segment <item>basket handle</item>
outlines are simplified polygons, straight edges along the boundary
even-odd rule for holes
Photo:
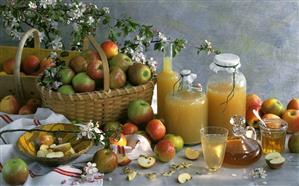
[[[16,92],[18,98],[22,99],[26,98],[24,96],[24,91],[21,83],[20,74],[21,62],[22,54],[25,44],[29,37],[33,34],[34,42],[34,48],[39,49],[40,47],[40,42],[39,31],[36,29],[32,28],[25,33],[21,40],[17,49],[16,56],[16,65],[14,71],[14,76]]]
[[[95,38],[93,36],[89,35],[90,36],[85,37],[83,41],[83,48],[86,49],[87,49],[90,42],[92,45],[96,50],[100,56],[101,59],[103,63],[104,81],[104,91],[108,92],[109,90],[110,92],[110,74],[108,62],[107,58],[104,52],[101,47],[97,42]]]

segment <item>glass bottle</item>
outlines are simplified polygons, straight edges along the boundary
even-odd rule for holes
[[[178,82],[179,83],[178,90],[175,90],[169,93],[168,94],[165,99],[165,110],[164,116],[167,132],[181,136],[184,140],[184,144],[196,144],[200,143],[201,136],[200,135],[200,129],[207,126],[207,113],[208,109],[207,96],[203,93],[201,88],[193,86],[193,81],[197,78],[196,74],[192,74],[190,70],[182,70],[180,74],[180,78]]]
[[[215,56],[213,63],[211,63],[210,68],[214,73],[209,77],[207,87],[207,94],[209,102],[208,109],[208,123],[213,126],[226,127],[229,131],[230,136],[232,128],[229,122],[230,118],[234,115],[240,115],[245,117],[246,111],[246,81],[245,76],[239,71],[240,65],[240,59],[237,55],[226,53]]]
[[[163,65],[163,69],[162,70],[157,76],[157,103],[158,107],[157,109],[159,118],[164,118],[164,112],[165,98],[167,94],[173,90],[174,83],[175,84],[178,80],[178,75],[172,68],[173,57],[172,54],[172,43],[168,42],[164,49]]]
[[[230,136],[227,141],[225,154],[224,161],[225,164],[235,166],[245,166],[251,164],[255,162],[260,158],[262,154],[262,150],[260,145],[259,144],[256,139],[256,135],[254,127],[248,126],[245,129],[245,121],[244,117],[235,115],[237,116],[235,116],[231,117],[230,122],[233,127],[233,136]],[[249,134],[251,134],[250,136],[249,138]]]

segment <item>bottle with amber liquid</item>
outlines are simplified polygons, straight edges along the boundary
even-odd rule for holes
[[[162,71],[157,75],[157,106],[158,114],[159,118],[160,118],[164,119],[165,115],[164,116],[165,110],[165,97],[166,97],[168,93],[173,91],[174,85],[178,80],[179,79],[179,75],[172,69],[173,57],[173,52],[172,54],[173,49],[172,45],[174,45],[170,42],[167,42],[165,48],[164,47],[163,67]]]
[[[245,129],[245,119],[241,116],[236,115],[232,117],[231,116],[230,123],[233,127],[232,126],[233,131],[233,135],[228,138],[226,146],[226,150],[224,160],[224,164],[232,166],[244,166],[249,165],[255,162],[260,158],[262,154],[262,150],[260,145],[259,144],[256,139],[256,135],[255,130],[253,127],[247,126]]]

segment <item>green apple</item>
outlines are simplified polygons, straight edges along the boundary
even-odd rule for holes
[[[129,120],[133,122],[134,124],[139,125],[145,124],[147,123],[154,118],[154,115],[153,110],[150,104],[144,100],[140,99],[132,101],[131,101],[128,106],[128,116]]]
[[[128,68],[128,78],[131,84],[135,85],[139,85],[144,84],[151,79],[152,74],[150,69],[147,65],[139,63],[134,63],[133,65]]]
[[[86,73],[87,72],[83,72],[76,74],[72,80],[72,84],[75,91],[80,93],[83,92],[90,92],[95,90],[96,84],[94,80],[89,77]]]
[[[120,129],[121,128],[121,124],[117,121],[109,121],[111,122],[106,122],[104,125],[103,131],[104,129],[105,133],[107,131],[115,131]]]
[[[70,85],[62,85],[62,87],[61,85],[57,91],[63,94],[71,94],[75,93],[75,92],[72,86]]]
[[[117,169],[118,164],[118,160],[116,155],[112,150],[108,149],[101,149],[94,154],[93,158],[93,162],[96,163],[96,166],[99,171],[99,172],[103,173],[107,173],[112,172],[116,167]]]
[[[171,134],[167,134],[163,139],[169,140],[174,146],[176,150],[176,152],[179,152],[184,146],[184,141],[182,137],[177,135]]]
[[[5,182],[11,185],[23,185],[26,181],[29,174],[29,172],[27,164],[21,159],[10,159],[5,162],[5,163],[2,170],[2,175]]]
[[[124,54],[120,53],[117,54],[117,55],[112,58],[109,62],[109,66],[112,68],[114,67],[118,67],[122,69],[125,73],[128,70],[129,66],[133,65],[133,63],[131,59],[131,58]]]
[[[62,69],[58,72],[58,74],[59,80],[64,84],[70,84],[72,80],[72,79],[75,75],[74,71],[70,68],[64,68]]]
[[[288,144],[289,151],[292,153],[299,153],[299,132],[294,133],[289,139]]]

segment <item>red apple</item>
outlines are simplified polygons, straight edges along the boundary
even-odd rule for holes
[[[0,105],[0,110],[1,112],[5,112],[9,114],[17,114],[20,108],[20,105],[18,101],[15,96],[11,95],[9,95],[2,98]]]
[[[16,63],[15,58],[13,58],[6,60],[3,64],[3,68],[4,72],[6,72],[8,74],[12,74],[14,73],[15,65]]]
[[[159,141],[156,145],[154,149],[156,155],[159,160],[163,162],[168,162],[172,159],[173,159],[176,153],[174,145],[168,140],[162,139],[164,140]]]
[[[118,48],[117,44],[110,40],[108,40],[104,41],[101,45],[101,49],[102,48],[107,58],[110,59],[114,56],[116,56],[118,53]]]
[[[32,114],[36,112],[37,108],[41,105],[41,101],[38,99],[32,98],[28,100],[26,104],[21,107],[18,112],[18,114],[23,115],[28,114]]]
[[[26,57],[22,62],[22,67],[23,71],[27,74],[31,74],[35,72],[39,69],[40,65],[40,60],[34,55],[30,55]]]
[[[87,70],[86,71],[89,76],[93,79],[96,80],[102,79],[104,75],[103,68],[103,62],[101,60],[95,59],[91,61],[90,61],[87,66]]]
[[[85,50],[80,54],[89,62],[90,62],[94,60],[99,60],[101,59],[98,53],[97,52],[97,51],[89,49]]]
[[[290,133],[294,133],[298,131],[299,131],[299,110],[289,109],[291,110],[286,110],[282,117],[282,119],[286,121],[288,123],[288,127],[287,132]]]
[[[78,73],[81,72],[85,72],[87,68],[88,63],[86,59],[82,56],[80,55],[78,55],[74,57],[70,60],[69,66],[74,70],[74,72]]]
[[[153,110],[150,104],[143,100],[139,99],[137,100],[131,101],[128,106],[128,116],[129,120],[138,125],[146,124],[147,123],[154,118],[154,115]]]
[[[166,132],[166,128],[162,122],[158,119],[154,119],[150,121],[146,126],[146,131],[152,139],[156,141],[161,139],[165,136]]]
[[[291,100],[290,101],[287,106],[287,109],[292,109],[299,110],[299,98],[294,98]]]
[[[113,171],[118,165],[118,161],[117,156],[112,150],[108,149],[101,149],[94,154],[93,158],[93,162],[96,163],[96,166],[99,171],[99,172],[104,173],[108,173]]]
[[[262,102],[261,98],[258,95],[254,94],[250,94],[246,96],[246,111],[252,111],[253,109],[258,110],[261,108]]]
[[[55,62],[50,58],[46,58],[44,59],[40,62],[40,66],[38,70],[38,71],[32,73],[32,75],[38,75],[42,74],[45,70],[51,67],[55,66]]]
[[[126,75],[124,71],[120,68],[119,67],[115,67],[111,69],[110,74],[110,87],[111,89],[120,88],[124,87],[126,83]]]
[[[133,134],[137,132],[138,130],[138,128],[135,124],[128,122],[126,123],[122,126],[122,133],[126,135]]]
[[[75,91],[80,93],[83,92],[89,92],[94,91],[96,86],[95,81],[88,76],[85,72],[81,72],[81,73],[76,74],[72,80],[72,84]]]

